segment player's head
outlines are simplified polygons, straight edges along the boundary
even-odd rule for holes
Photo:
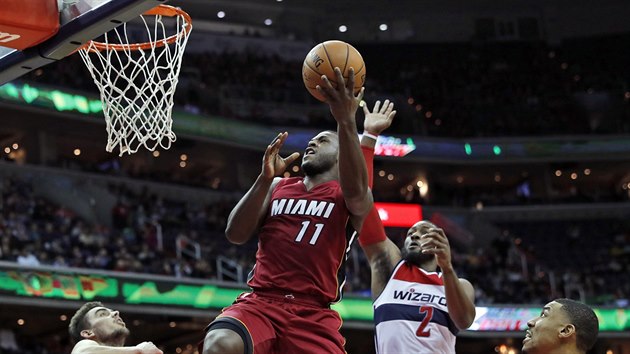
[[[438,227],[431,222],[423,220],[415,224],[408,230],[401,253],[404,260],[417,266],[420,266],[429,262],[435,262],[435,256],[431,254],[426,254],[422,253],[420,240],[421,236],[427,233],[432,229],[436,229]]]
[[[334,168],[336,168],[338,159],[338,149],[339,145],[337,132],[332,131],[322,131],[310,140],[303,156],[302,163],[302,168],[306,176],[314,176],[328,171]]]
[[[120,317],[118,312],[105,307],[99,302],[88,302],[79,308],[70,320],[69,331],[72,341],[77,342],[83,339],[90,339],[103,344],[116,345],[122,345],[129,334],[129,331]]]
[[[599,327],[597,316],[590,307],[580,302],[568,299],[557,299],[544,306],[540,315],[527,322],[528,328],[523,344],[523,352],[528,354],[545,353],[585,353],[593,347],[598,335]]]

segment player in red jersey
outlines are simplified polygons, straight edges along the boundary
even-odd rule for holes
[[[266,149],[261,173],[251,188],[232,211],[228,219],[226,236],[232,243],[243,244],[257,232],[259,240],[256,264],[247,283],[254,291],[240,295],[233,305],[225,309],[208,327],[202,350],[203,354],[283,353],[344,353],[344,339],[338,331],[342,322],[338,314],[328,306],[341,298],[341,291],[344,281],[344,263],[350,246],[366,215],[373,205],[365,162],[361,152],[356,126],[355,115],[363,94],[363,88],[358,95],[353,95],[354,75],[352,69],[346,83],[339,69],[335,67],[337,89],[324,77],[325,86],[317,89],[324,96],[337,123],[337,132],[323,131],[309,141],[302,160],[303,178],[278,178],[300,154],[294,153],[283,159],[278,153],[287,137],[287,133],[281,133]]]

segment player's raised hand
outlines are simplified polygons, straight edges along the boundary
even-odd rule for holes
[[[135,346],[142,354],[162,354],[164,353],[151,342],[143,342]]]
[[[354,68],[348,68],[348,81],[345,80],[340,69],[337,67],[334,68],[336,78],[333,79],[338,83],[335,88],[327,76],[322,74],[323,86],[317,85],[316,90],[325,98],[325,102],[329,104],[331,112],[335,120],[339,123],[355,123],[355,115],[364,94],[364,88],[361,89],[356,96],[353,91],[355,82]]]
[[[390,127],[396,112],[394,109],[394,103],[386,99],[381,106],[381,102],[377,100],[371,113],[364,101],[362,105],[365,116],[364,125],[364,130],[369,133],[377,135],[381,134],[385,130]]]
[[[280,175],[285,172],[286,168],[294,162],[299,157],[299,153],[295,152],[283,159],[279,154],[281,148],[288,136],[288,132],[283,132],[278,135],[268,146],[263,157],[262,172],[263,176],[270,179]]]
[[[420,240],[420,244],[423,254],[435,254],[437,265],[444,271],[452,269],[450,245],[444,231],[440,228],[432,228],[427,233],[422,235]]]

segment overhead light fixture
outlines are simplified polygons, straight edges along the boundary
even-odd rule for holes
[[[220,18],[224,18],[226,15],[227,14],[223,11],[219,11],[218,13],[217,11],[217,17]]]
[[[344,33],[348,30],[347,26],[343,25],[340,25],[338,29],[340,31],[338,32]]]
[[[380,24],[379,27],[380,31],[387,31],[388,29],[388,25],[384,23],[382,24]]]

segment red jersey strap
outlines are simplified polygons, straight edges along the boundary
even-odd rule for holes
[[[392,278],[394,279],[422,284],[434,285],[443,286],[443,279],[441,273],[435,272],[429,272],[408,262],[405,261],[403,265],[397,269]]]
[[[387,239],[382,222],[377,210],[374,206],[367,215],[360,233],[359,242],[361,246],[369,245],[384,241]],[[373,171],[374,149],[369,147],[361,146],[362,152],[367,165],[369,180],[369,187],[372,188],[373,184]]]
[[[384,228],[376,207],[373,207],[367,215],[362,228],[359,239],[359,244],[362,246],[366,246],[384,241],[388,238],[385,233]]]

